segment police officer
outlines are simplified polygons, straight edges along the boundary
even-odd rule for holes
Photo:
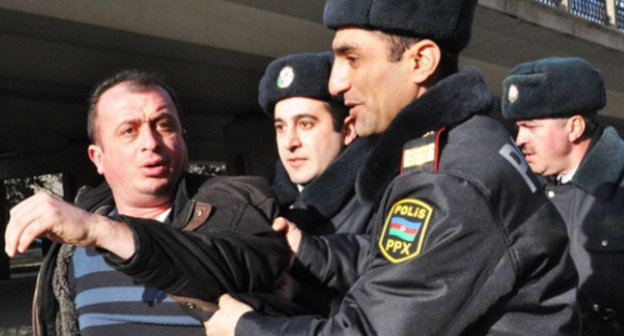
[[[286,212],[285,217],[296,223],[303,230],[312,234],[325,234],[345,232],[364,232],[366,219],[346,220],[356,216],[369,217],[370,211],[358,203],[354,188],[356,174],[364,162],[374,140],[356,137],[353,117],[349,117],[341,98],[330,94],[327,86],[333,60],[332,52],[294,54],[278,58],[269,64],[259,84],[259,105],[274,121],[279,159],[270,180],[280,205]]]
[[[578,299],[583,314],[584,335],[624,335],[624,292],[617,284],[624,280],[624,201],[624,143],[614,128],[598,125],[595,120],[596,113],[605,106],[606,98],[604,82],[601,73],[582,58],[561,58],[553,57],[517,65],[503,83],[502,111],[505,118],[515,120],[518,130],[516,142],[534,172],[544,177],[546,193],[565,219],[570,240],[570,250],[579,274],[579,288]]]
[[[362,1],[328,0],[324,12],[324,23],[336,31],[332,46],[335,58],[329,85],[330,93],[342,95],[356,121],[356,130],[359,137],[378,133],[381,137],[358,177],[357,188],[364,199],[377,205],[372,224],[375,230],[370,251],[361,255],[364,265],[345,296],[339,310],[326,319],[307,316],[292,318],[275,318],[264,316],[226,295],[219,299],[220,310],[205,324],[207,335],[450,335],[572,335],[577,327],[573,305],[576,283],[576,273],[568,254],[565,227],[555,208],[537,187],[537,181],[502,125],[486,115],[494,106],[494,97],[475,68],[457,69],[457,55],[469,42],[476,0],[390,0]],[[289,243],[297,253],[297,260],[325,281],[336,276],[326,271],[340,261],[313,253],[320,241],[288,227]]]
[[[328,88],[328,82],[334,55],[330,52],[293,54],[278,58],[269,64],[260,82],[258,100],[261,107],[274,121],[279,158],[270,181],[283,215],[308,234],[319,235],[342,233],[365,233],[373,207],[359,202],[355,189],[355,179],[375,140],[368,138],[357,138],[354,127],[354,118],[349,116],[341,98],[330,94]],[[291,282],[287,276],[280,279],[280,293],[316,313],[326,315],[331,307],[327,304],[340,294],[306,277],[305,272],[293,267],[290,272],[299,282]]]

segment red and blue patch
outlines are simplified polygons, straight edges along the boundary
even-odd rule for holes
[[[418,199],[404,199],[395,203],[391,208],[387,216],[378,244],[382,253],[387,259],[393,263],[399,263],[415,257],[419,255],[423,247],[424,240],[429,222],[433,213],[432,207],[428,204]]]
[[[393,216],[390,222],[389,235],[394,236],[409,242],[414,241],[418,233],[421,226],[422,222],[411,221],[399,216]]]

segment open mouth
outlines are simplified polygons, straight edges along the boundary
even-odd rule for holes
[[[157,176],[161,176],[166,172],[168,167],[165,161],[163,160],[156,160],[147,163],[141,166],[141,171],[147,176],[153,177]]]

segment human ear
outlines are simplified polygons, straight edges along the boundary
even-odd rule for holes
[[[575,142],[579,140],[582,136],[585,131],[586,125],[585,119],[580,115],[574,115],[567,120],[566,124],[566,128],[568,132],[568,137],[570,142]]]
[[[350,145],[357,138],[357,134],[355,128],[355,117],[354,117],[350,115],[345,118],[342,134],[343,132],[343,145],[346,146]]]
[[[93,163],[96,167],[98,174],[103,175],[104,175],[103,155],[101,147],[97,145],[91,144],[88,148],[88,154],[89,158]]]
[[[435,74],[441,61],[442,53],[440,47],[433,41],[429,39],[423,39],[411,45],[405,52],[410,68],[411,76],[415,84],[422,85],[432,78]]]

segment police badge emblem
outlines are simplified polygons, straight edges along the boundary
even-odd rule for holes
[[[288,88],[292,83],[295,77],[294,70],[291,66],[285,66],[280,72],[278,76],[276,84],[278,88],[283,89]]]
[[[419,255],[422,249],[424,240],[429,222],[433,213],[432,207],[423,201],[416,199],[404,199],[395,203],[391,208],[386,218],[382,232],[379,241],[379,247],[383,255],[392,263],[400,263],[415,257]]]
[[[508,101],[513,104],[517,100],[519,96],[519,92],[518,88],[516,84],[512,84],[509,86],[508,95]]]

